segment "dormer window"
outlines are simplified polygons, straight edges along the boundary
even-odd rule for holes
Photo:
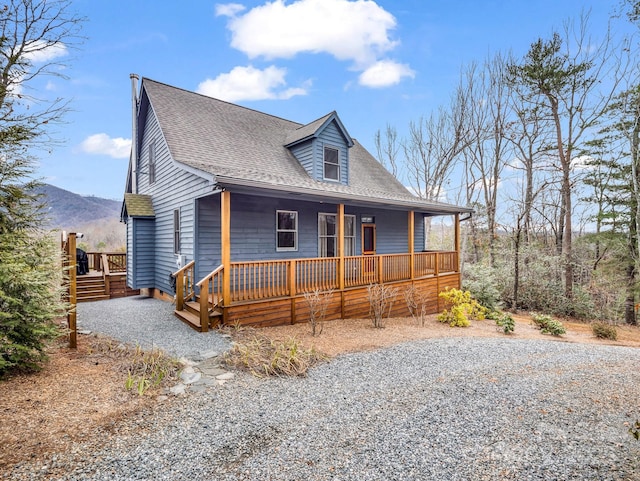
[[[324,180],[340,181],[340,171],[339,150],[336,148],[324,146]]]

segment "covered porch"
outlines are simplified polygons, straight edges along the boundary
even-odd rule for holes
[[[231,193],[226,190],[220,193],[220,264],[208,274],[197,276],[203,270],[194,259],[172,274],[176,284],[176,316],[198,330],[205,331],[219,323],[258,326],[269,326],[309,321],[309,309],[303,293],[316,291],[331,292],[331,299],[325,319],[366,317],[370,313],[366,287],[372,284],[393,284],[399,291],[391,310],[391,315],[398,316],[410,315],[401,291],[414,285],[429,299],[427,311],[434,314],[440,310],[438,294],[447,288],[460,288],[459,256],[460,234],[460,213],[448,213],[454,216],[453,250],[441,251],[415,251],[415,210],[405,210],[407,234],[398,233],[406,239],[406,252],[375,255],[375,241],[372,249],[363,226],[361,255],[345,255],[345,203],[337,204],[336,221],[336,257],[308,257],[265,260],[231,260]]]

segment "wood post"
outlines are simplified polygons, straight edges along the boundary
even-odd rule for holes
[[[414,260],[414,253],[415,245],[414,247],[415,239],[415,217],[413,211],[408,211],[408,251],[410,255],[410,279],[413,281],[415,277]]]
[[[77,349],[77,314],[76,310],[77,302],[77,283],[76,250],[76,233],[68,233],[66,254],[68,259],[69,295],[69,310],[67,316],[67,320],[69,332],[69,347],[73,349]]]
[[[454,249],[456,253],[456,266],[455,271],[460,273],[460,236],[461,238],[460,231],[460,215],[458,212],[455,216],[455,230],[454,245]]]
[[[200,310],[200,316],[201,332],[208,332],[209,322],[209,293],[210,279],[208,276],[201,285],[199,302]]]
[[[344,204],[338,204],[338,218],[337,220],[338,236],[338,285],[341,292],[344,288],[345,280],[345,260],[344,256],[345,248],[344,250],[345,229],[344,223],[345,219],[344,212]]]
[[[230,199],[230,191],[224,190],[221,194],[221,263],[224,269],[222,296],[223,320],[223,324],[227,324],[227,308],[231,303],[231,244],[230,221],[231,216]]]

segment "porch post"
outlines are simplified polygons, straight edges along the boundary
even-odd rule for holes
[[[454,246],[456,254],[456,272],[460,272],[460,215],[458,212],[455,216],[455,229]]]
[[[230,191],[224,190],[221,194],[221,262],[223,266],[223,287],[222,292],[223,320],[223,324],[226,324],[227,308],[231,302],[230,269],[231,257],[230,216]]]
[[[344,253],[344,204],[338,204],[338,220],[337,224],[338,232],[338,283],[340,291],[344,291],[345,278],[344,280],[345,275],[344,262],[345,264]]]
[[[68,300],[70,308],[67,314],[67,326],[69,330],[69,347],[73,349],[77,349],[77,316],[76,311],[77,301],[76,250],[76,233],[69,233],[67,240],[67,251],[66,253],[68,260],[69,293]]]
[[[410,257],[410,279],[413,280],[415,276],[414,263],[414,253],[415,245],[414,247],[415,235],[415,219],[413,211],[408,211],[408,250]]]

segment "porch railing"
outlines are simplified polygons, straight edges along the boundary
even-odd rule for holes
[[[200,321],[201,328],[203,332],[207,332],[209,327],[209,312],[219,306],[222,299],[223,280],[224,270],[222,264],[195,285],[199,289]]]
[[[91,270],[102,272],[106,270],[106,266],[111,273],[120,272],[126,272],[126,253],[106,252],[107,253],[99,252],[87,252],[89,268]]]
[[[171,274],[175,280],[176,288],[175,286],[176,298],[176,310],[181,311],[184,307],[184,303],[192,299],[195,299],[195,261],[191,261],[177,271]]]
[[[325,291],[339,288],[339,258],[305,258],[301,259],[239,262],[232,262],[228,270],[231,294],[231,302],[257,300],[279,297],[291,296],[305,292],[318,290]],[[344,258],[344,284],[345,288],[364,286],[374,283],[382,283],[415,279],[458,271],[458,254],[454,252],[422,252],[413,254],[413,276],[412,272],[412,255],[407,253],[363,256],[350,256]]]

